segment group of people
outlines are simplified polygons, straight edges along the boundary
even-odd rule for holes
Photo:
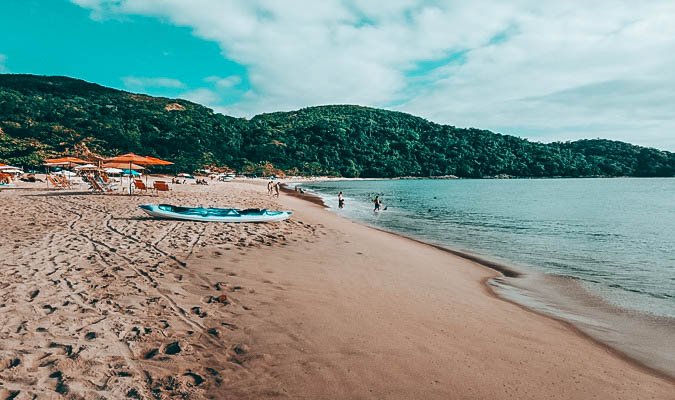
[[[382,200],[381,200],[379,195],[376,195],[374,199],[372,199],[372,200],[374,204],[374,212],[379,212],[382,208]],[[345,199],[342,191],[341,190],[338,194],[338,208],[342,210],[345,206]],[[387,208],[388,207],[383,208],[386,210]]]
[[[268,192],[268,196],[269,195],[273,197],[279,197],[280,189],[280,182],[276,182],[272,180],[270,180],[267,185]]]
[[[270,180],[267,184],[268,195],[275,197],[279,197],[280,189],[280,182],[275,182],[274,180]],[[382,201],[379,195],[377,195],[372,200],[374,204],[374,212],[382,211]],[[345,200],[342,190],[338,194],[338,208],[342,210],[345,206]],[[296,186],[294,191],[299,191],[300,193],[304,193],[304,190],[298,186]],[[386,210],[387,206],[383,209]]]

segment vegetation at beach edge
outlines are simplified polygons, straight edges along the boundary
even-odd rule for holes
[[[450,176],[473,178],[501,176],[530,177],[548,177],[631,176],[650,177],[675,175],[675,154],[617,141],[594,139],[544,144],[478,129],[465,129],[435,123],[408,114],[360,106],[342,105],[310,107],[290,112],[280,112],[258,115],[249,120],[219,114],[208,108],[188,101],[141,95],[113,89],[71,78],[0,74],[0,162],[36,168],[47,157],[68,154],[86,157],[92,155],[109,156],[125,152],[156,156],[177,163],[170,170],[190,171],[209,166],[229,167],[239,172],[259,175],[287,173],[293,175],[327,175],[349,177]]]

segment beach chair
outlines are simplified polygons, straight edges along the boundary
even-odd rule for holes
[[[114,182],[109,180],[107,181],[101,176],[95,176],[94,179],[104,190],[106,192],[112,192],[117,188],[117,184]]]
[[[4,184],[8,185],[12,183],[12,180],[13,178],[11,174],[4,173],[0,173],[0,184]]]
[[[170,191],[170,188],[167,182],[161,181],[156,181],[153,183],[153,187],[156,192],[160,192],[161,191],[166,192]]]
[[[57,176],[53,175],[48,175],[46,176],[48,184],[49,185],[50,184],[56,189],[65,189],[66,187]]]
[[[106,190],[97,182],[93,176],[90,175],[86,175],[81,178],[89,185],[89,188],[92,192],[97,193],[104,193]]]
[[[70,188],[71,188],[71,183],[68,178],[64,175],[57,175],[56,178],[61,184],[63,189]]]
[[[134,187],[138,190],[147,192],[149,190],[148,188],[142,180],[136,179],[134,181]]]

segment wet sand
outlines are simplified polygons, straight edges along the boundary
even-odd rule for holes
[[[498,273],[435,248],[347,221],[303,200],[283,195],[279,200],[268,198],[262,181],[259,186],[244,182],[225,182],[208,186],[176,185],[172,192],[156,196],[110,196],[44,191],[44,184],[20,184],[32,188],[0,192],[0,218],[6,224],[0,234],[0,398],[64,397],[79,398],[402,398],[614,398],[671,398],[675,388],[672,379],[656,375],[578,334],[565,324],[525,310],[492,295],[483,282]],[[188,205],[286,208],[296,212],[291,220],[275,224],[217,224],[150,220],[135,205],[150,202],[170,202]]]

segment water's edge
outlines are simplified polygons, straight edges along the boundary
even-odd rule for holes
[[[499,277],[486,280],[485,284],[490,293],[501,299],[521,307],[525,310],[554,319],[569,326],[572,330],[654,375],[675,382],[675,350],[669,350],[671,346],[669,338],[675,337],[675,319],[666,317],[655,317],[632,311],[625,310],[612,305],[593,294],[572,278],[528,271],[500,262],[418,238],[405,233],[386,229],[339,214],[341,217],[376,230],[402,237],[437,249],[468,260],[499,273]],[[301,194],[287,187],[284,192],[321,206],[334,213],[321,194],[311,190],[306,190]]]

